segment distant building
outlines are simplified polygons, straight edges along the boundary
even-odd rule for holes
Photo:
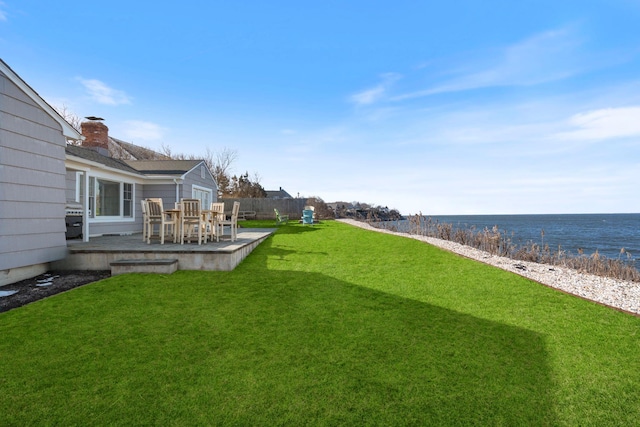
[[[266,191],[267,195],[266,197],[272,199],[292,199],[293,197],[286,191],[281,187],[280,186],[279,190],[273,191]]]

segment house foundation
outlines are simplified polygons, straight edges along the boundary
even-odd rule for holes
[[[218,242],[210,242],[200,245],[195,243],[187,244],[169,243],[161,244],[156,240],[149,244],[143,242],[141,234],[137,234],[122,236],[108,236],[94,237],[88,242],[70,242],[68,248],[68,254],[66,258],[52,263],[51,268],[55,270],[111,270],[113,263],[129,262],[128,268],[132,271],[136,265],[142,269],[146,269],[145,264],[152,265],[152,261],[165,260],[177,260],[177,270],[231,271],[259,245],[273,233],[274,229],[238,229],[238,239],[232,242],[223,238]]]

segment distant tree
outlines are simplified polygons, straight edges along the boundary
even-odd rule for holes
[[[322,219],[332,218],[336,215],[331,208],[324,202],[322,198],[315,196],[307,198],[305,204],[308,206],[313,206],[315,214],[316,214],[317,218]]]
[[[163,144],[162,149],[162,153],[173,159],[182,160],[204,160],[206,164],[211,171],[218,186],[219,194],[223,196],[229,196],[236,190],[232,189],[232,179],[230,175],[232,165],[237,160],[238,156],[237,150],[225,147],[220,150],[215,152],[207,147],[204,156],[197,156],[192,154],[188,155],[181,153],[173,153],[171,147]]]
[[[248,172],[239,176],[232,176],[230,184],[230,190],[228,196],[235,198],[264,198],[268,195],[258,180],[260,180],[259,176],[255,174],[253,179],[250,178]]]
[[[238,159],[238,152],[235,150],[226,147],[221,150],[213,154],[207,148],[207,158],[210,162],[210,167],[215,179],[218,184],[219,192],[222,194],[229,194],[230,190],[230,177],[229,177],[232,164]]]
[[[81,134],[81,127],[82,119],[77,115],[70,110],[64,103],[61,107],[53,106],[57,113],[64,119],[76,130]],[[72,145],[79,145],[82,141],[71,140],[67,140],[67,144]]]

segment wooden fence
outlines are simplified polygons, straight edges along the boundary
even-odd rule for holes
[[[280,199],[258,198],[222,198],[217,201],[225,203],[225,211],[230,211],[234,202],[239,200],[240,204],[240,211],[245,212],[256,212],[256,219],[275,219],[274,208],[278,210],[281,215],[288,215],[291,220],[297,220],[301,218],[303,209],[307,202],[306,198]]]

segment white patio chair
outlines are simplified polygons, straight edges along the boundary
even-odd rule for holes
[[[206,244],[207,233],[206,232],[207,223],[203,218],[201,208],[201,203],[199,199],[183,199],[181,201],[181,212],[180,216],[181,228],[181,244],[184,244],[185,236],[190,244],[192,233],[197,233],[198,240],[198,244],[202,245],[203,239]]]
[[[224,202],[212,202],[210,205],[210,214],[207,219],[208,221],[208,226],[211,233],[211,239],[213,242],[213,238],[218,235],[218,222],[225,220],[224,213]]]
[[[141,208],[143,224],[142,241],[145,242],[147,241],[148,225],[147,203],[146,200],[141,200]]]
[[[158,234],[160,238],[160,243],[164,245],[165,234],[172,234],[175,236],[177,225],[175,221],[171,220],[169,216],[164,212],[162,199],[158,198],[152,198],[144,200],[146,207],[146,218],[146,240],[149,245],[151,242],[151,238],[155,233],[155,226],[158,225]]]
[[[219,237],[224,234],[224,227],[229,225],[230,229],[231,242],[237,240],[237,223],[240,206],[240,202],[234,202],[230,219],[225,218],[218,222],[219,232],[216,236],[216,241],[219,241]]]

